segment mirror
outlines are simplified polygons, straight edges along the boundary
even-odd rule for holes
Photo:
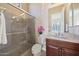
[[[62,12],[57,12],[53,14],[51,14],[51,28],[52,26],[51,31],[53,32],[57,32],[55,33],[62,32],[64,31],[64,25],[63,27],[64,23],[64,13]]]
[[[74,3],[72,4],[71,4],[69,12],[69,27],[68,25],[69,29],[69,33],[76,34],[74,35],[79,35],[78,31],[79,33],[79,3]]]
[[[54,7],[50,9],[49,10],[49,32],[61,33],[65,32],[64,27],[65,29],[64,25],[65,27],[64,19],[65,9],[64,4],[59,5],[61,6]]]

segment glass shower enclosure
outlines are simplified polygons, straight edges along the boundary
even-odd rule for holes
[[[35,20],[33,19],[36,19],[32,16],[26,13],[24,13],[20,10],[16,8],[9,4],[1,4],[0,6],[2,6],[6,8],[7,10],[6,6],[3,5],[5,5],[12,6],[10,7],[17,9],[20,13],[21,11],[21,15],[16,16],[16,17],[12,15],[8,12],[7,11],[3,12],[6,20],[5,19],[6,23],[6,29],[7,39],[8,43],[4,45],[2,44],[0,44],[0,56],[19,56],[23,54],[25,51],[26,53],[28,49],[32,49],[31,48],[35,42]]]

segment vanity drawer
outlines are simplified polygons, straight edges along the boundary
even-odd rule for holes
[[[65,56],[79,56],[79,50],[76,50],[64,48],[62,50],[62,55]]]
[[[46,48],[46,55],[49,56],[60,56],[61,54],[61,48],[58,47],[53,45],[47,45]]]

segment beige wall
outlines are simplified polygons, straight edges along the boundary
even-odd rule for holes
[[[35,4],[31,3],[33,4],[29,4],[29,11],[31,14],[32,15],[36,17],[35,22],[36,20],[35,30],[36,28],[36,40],[37,40],[39,36],[37,30],[37,29],[40,25],[44,26],[45,30],[44,34],[45,33],[49,32],[48,31],[48,5],[50,4],[44,3],[46,4],[38,3],[33,3]]]
[[[29,5],[29,10],[30,14],[36,17],[35,21],[35,25],[36,37],[36,43],[38,38],[37,27],[40,25],[38,24],[42,24],[41,21],[41,15],[40,17],[41,13],[41,4],[36,3],[32,3],[30,4]]]

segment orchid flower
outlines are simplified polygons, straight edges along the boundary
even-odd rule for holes
[[[38,27],[38,31],[39,33],[43,33],[45,29],[43,28],[45,27],[42,26]]]

